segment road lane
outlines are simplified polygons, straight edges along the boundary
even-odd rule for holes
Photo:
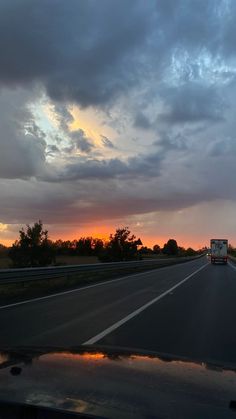
[[[198,273],[193,281],[189,281],[133,319],[99,341],[98,344],[114,345],[145,349],[189,357],[196,359],[206,359],[215,361],[236,363],[236,334],[235,330],[236,308],[235,300],[236,292],[236,271],[230,266],[209,264],[207,268]]]
[[[53,298],[36,301],[26,304],[0,309],[0,347],[19,345],[79,345],[129,314],[176,284],[206,263],[206,258],[201,258],[194,261],[169,267],[162,268],[142,274],[131,276],[119,281],[108,282],[101,286],[80,289],[68,294],[57,295]]]
[[[174,290],[190,279],[198,273],[208,265],[205,264],[192,273],[172,287],[167,290],[150,301],[146,303],[116,323],[109,327],[105,330],[99,333],[99,334],[85,342],[84,341],[84,345],[89,345],[93,344],[97,342],[110,333],[118,328],[122,325],[126,323],[131,319],[135,317],[151,306],[156,303],[160,300],[165,297],[169,294],[172,294]]]

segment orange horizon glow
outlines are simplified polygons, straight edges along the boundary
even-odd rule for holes
[[[209,243],[203,243],[198,240],[198,241],[189,240],[191,239],[184,237],[180,238],[174,235],[174,234],[170,237],[164,236],[160,236],[157,238],[143,234],[139,234],[134,232],[136,238],[140,238],[144,246],[151,248],[157,243],[162,248],[166,242],[170,239],[176,239],[178,246],[186,248],[192,247],[193,249],[198,250]],[[115,228],[109,230],[105,229],[99,232],[99,230],[95,228],[96,229],[89,229],[85,231],[80,231],[79,234],[70,235],[66,234],[59,237],[52,234],[50,237],[53,241],[60,239],[65,240],[77,240],[81,237],[91,237],[103,240],[104,242],[109,240],[110,234],[115,234]]]
[[[70,226],[58,225],[44,225],[49,231],[49,239],[55,241],[60,239],[64,241],[71,240],[69,241],[77,240],[82,237],[91,237],[103,240],[105,242],[109,240],[110,234],[114,234],[116,229],[124,227],[126,224],[119,223],[114,225],[112,222],[101,225],[97,224],[87,224],[80,228],[77,226]],[[160,234],[156,236],[153,234],[145,233],[139,225],[128,225],[131,232],[136,238],[140,238],[144,246],[151,248],[157,243],[161,248],[170,239],[176,239],[178,246],[183,247],[186,249],[190,247],[197,250],[205,246],[209,246],[209,242],[210,238],[205,240],[197,236],[193,237],[186,235],[170,234],[166,235]],[[7,230],[7,225],[0,224],[2,229],[2,238],[0,228],[0,244],[10,247],[19,237],[18,232],[12,233],[15,236],[8,239],[6,234]],[[19,224],[19,230],[21,227]]]
[[[156,238],[143,234],[134,233],[138,239],[140,237],[144,247],[145,246],[152,249],[155,244],[158,244],[161,248],[170,239],[176,239],[178,246],[183,247],[186,249],[190,247],[196,250],[201,249],[204,245],[208,246],[208,242],[203,243],[199,240],[192,240],[188,238],[184,237],[178,237],[173,234],[171,237],[164,236],[160,236]],[[81,237],[91,237],[103,240],[105,242],[109,240],[109,236],[115,232],[115,228],[109,230],[105,227],[100,229],[95,227],[96,228],[89,228],[85,230],[81,230],[77,233],[65,233],[59,235],[56,233],[49,234],[49,238],[53,241],[59,240],[60,239],[64,241],[71,240],[69,241],[77,240]],[[10,248],[18,237],[18,236],[13,239],[0,239],[0,243]]]
[[[204,240],[200,240],[192,239],[188,237],[184,236],[178,236],[174,234],[168,236],[166,235],[160,235],[156,237],[146,234],[141,231],[135,231],[135,228],[130,228],[132,234],[135,234],[136,238],[140,238],[144,246],[151,248],[157,243],[161,248],[170,239],[176,239],[178,246],[186,248],[192,247],[193,249],[197,250],[208,244],[208,242],[210,239],[205,242]],[[63,240],[73,240],[80,237],[91,237],[100,239],[104,241],[108,241],[111,234],[115,233],[116,228],[121,228],[125,226],[115,226],[98,226],[86,228],[85,230],[79,230],[78,233],[73,233],[61,234],[60,238]],[[57,240],[58,236],[53,234],[49,236],[53,240]]]

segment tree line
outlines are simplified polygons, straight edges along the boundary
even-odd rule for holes
[[[82,237],[76,240],[68,240],[64,241],[60,239],[55,241],[49,239],[48,231],[44,229],[42,221],[38,220],[32,226],[28,225],[19,231],[19,237],[9,249],[0,244],[0,253],[8,254],[12,262],[13,267],[33,267],[53,265],[57,263],[57,257],[62,255],[79,256],[96,256],[102,262],[125,261],[141,259],[147,255],[180,256],[192,256],[197,254],[198,252],[191,248],[186,249],[179,247],[175,239],[170,239],[162,247],[156,244],[151,249],[143,245],[141,239],[132,234],[128,227],[117,228],[114,234],[110,234],[109,240],[105,241],[98,238],[88,237]]]

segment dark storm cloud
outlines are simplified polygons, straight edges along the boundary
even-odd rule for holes
[[[156,177],[160,175],[161,163],[163,159],[163,155],[160,151],[152,154],[142,155],[130,158],[125,161],[118,158],[104,160],[90,159],[73,158],[71,162],[58,170],[55,169],[45,176],[43,175],[40,177],[44,180],[55,182],[90,179],[114,179],[119,178],[123,179],[136,178],[145,178]]]
[[[224,34],[226,30],[222,17],[227,9],[227,3],[232,3],[224,0],[164,0],[157,0],[156,7],[158,14],[158,22],[160,26],[161,34],[165,40],[166,44],[172,47],[178,47],[189,50],[191,53],[205,48],[215,54],[216,54],[222,49],[222,34]],[[230,12],[228,14],[230,17]]]
[[[110,101],[114,101],[121,92],[126,92],[148,76],[156,74],[157,80],[172,60],[172,54],[179,50],[182,56],[185,50],[193,54],[199,53],[204,49],[215,55],[225,52],[235,40],[234,19],[229,14],[227,27],[222,24],[222,14],[226,9],[224,1],[210,0],[174,0],[161,0],[145,2],[140,0],[121,1],[107,0],[72,0],[68,2],[61,0],[34,0],[2,0],[0,6],[0,48],[1,54],[0,83],[11,86],[28,83],[39,82],[45,87],[50,97],[58,101],[75,101],[83,106],[104,104]],[[235,6],[232,7],[235,18],[236,13]]]
[[[138,50],[145,42],[152,19],[151,11],[154,7],[154,1],[144,7],[143,2],[138,0],[118,1],[102,0],[98,2],[94,0],[71,1],[57,0],[52,2],[47,0],[34,0],[12,1],[2,0],[0,6],[0,45],[1,57],[0,80],[2,84],[13,85],[36,81],[40,82],[45,86],[50,97],[56,100],[62,100],[76,101],[82,105],[98,104],[106,102],[132,85],[135,71],[135,67],[129,70],[129,62],[133,54],[137,57]]]
[[[224,102],[222,95],[217,90],[215,86],[204,86],[199,83],[185,83],[187,84],[177,87],[171,88],[165,87],[163,94],[163,100],[166,110],[158,116],[158,120],[173,124],[177,123],[181,124],[186,123],[194,123],[203,121],[214,122],[219,122],[223,121],[224,113],[227,108]]]

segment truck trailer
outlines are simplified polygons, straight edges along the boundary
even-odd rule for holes
[[[211,247],[211,264],[220,263],[226,264],[228,259],[227,252],[228,254],[228,240],[226,239],[211,239],[211,243],[210,241]]]

